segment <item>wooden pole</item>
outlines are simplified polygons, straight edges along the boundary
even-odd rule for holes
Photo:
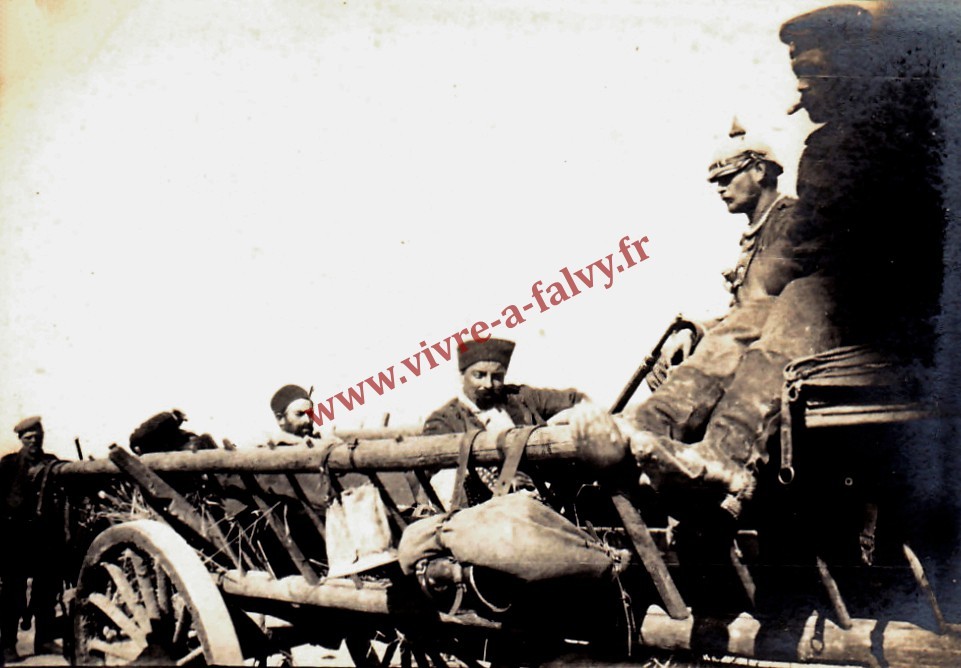
[[[626,497],[618,493],[612,495],[612,500],[628,534],[671,618],[678,620],[688,619],[690,614],[649,531],[640,514]]]
[[[139,458],[141,462],[155,472],[254,473],[317,472],[324,463],[333,471],[404,471],[420,468],[456,468],[461,433],[368,440],[351,443],[320,444],[312,448],[293,446],[274,449],[228,450],[205,450],[194,452],[167,452],[147,454]],[[536,430],[529,439],[524,456],[531,461],[556,460],[576,460],[591,461],[589,453],[580,453],[572,441],[567,426],[555,426]],[[62,478],[93,475],[115,474],[119,471],[111,461],[104,460],[69,462],[54,469],[51,473]],[[477,465],[496,465],[503,461],[504,453],[497,447],[496,434],[482,432],[477,436],[471,458]]]
[[[327,580],[318,584],[312,584],[301,576],[291,576],[279,579],[275,579],[263,572],[242,574],[234,569],[218,576],[218,584],[225,594],[303,605],[311,605],[369,613],[385,614],[389,612],[387,600],[387,588],[376,583],[365,583],[360,587],[350,580]]]

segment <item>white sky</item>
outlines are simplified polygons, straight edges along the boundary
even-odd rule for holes
[[[594,288],[510,331],[495,331],[518,341],[508,380],[540,386],[578,387],[603,403],[611,401],[669,321],[679,311],[698,317],[716,314],[727,306],[718,271],[733,263],[745,217],[730,217],[705,179],[707,161],[736,113],[748,129],[765,135],[788,164],[788,190],[808,125],[803,115],[784,115],[796,98],[785,47],[776,38],[782,20],[827,3],[814,0],[539,2],[323,2],[284,0],[261,2],[10,0],[4,2],[0,117],[0,451],[17,447],[12,425],[30,413],[44,416],[49,451],[74,458],[73,437],[99,455],[154,412],[178,406],[190,416],[189,429],[250,443],[274,427],[268,398],[282,383],[312,385],[321,400],[463,327],[496,317],[506,304],[527,304],[533,281],[558,281],[560,267],[578,269],[615,250],[621,236],[648,237],[651,260],[619,275],[610,291]],[[336,421],[344,428],[391,413],[391,424],[413,424],[453,395],[459,381],[455,363],[447,363]]]

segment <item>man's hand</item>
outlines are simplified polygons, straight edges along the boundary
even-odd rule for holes
[[[694,333],[689,329],[680,329],[672,334],[662,347],[660,355],[653,368],[647,377],[647,383],[651,390],[655,390],[666,381],[673,368],[679,365],[691,355],[694,343]]]
[[[622,429],[630,429],[629,425],[621,418],[616,418],[601,406],[586,401],[578,404],[567,411],[571,428],[571,435],[581,461],[588,462],[599,468],[603,468],[618,464],[624,459],[627,452],[628,440]]]
[[[582,402],[567,411],[573,439],[578,447],[588,447],[594,444],[621,443],[626,445],[626,440],[622,434],[614,417],[606,410],[599,405],[588,402]]]

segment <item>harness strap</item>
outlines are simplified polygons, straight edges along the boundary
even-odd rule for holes
[[[343,490],[338,478],[329,468],[329,460],[336,444],[329,444],[323,454],[319,468],[321,473],[326,476],[329,484],[329,492],[332,497],[339,500]]]
[[[473,430],[464,433],[461,438],[453,494],[449,512],[455,511],[461,508],[466,502],[466,492],[465,485],[468,466],[472,449],[477,437],[483,430]]]
[[[530,436],[535,431],[544,425],[536,425],[506,431],[499,434],[497,441],[498,449],[506,449],[505,458],[494,491],[494,496],[502,496],[510,491],[511,484],[516,474]]]

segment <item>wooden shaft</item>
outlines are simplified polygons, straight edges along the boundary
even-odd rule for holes
[[[845,630],[851,629],[853,623],[837,584],[829,570],[826,563],[818,556],[815,557],[818,571],[825,589],[837,616],[837,622],[840,627]]]
[[[365,583],[359,589],[351,580],[328,580],[319,584],[312,584],[303,576],[291,576],[279,579],[274,579],[264,572],[243,574],[238,571],[229,571],[218,577],[218,583],[222,591],[227,594],[274,601],[383,614],[388,614],[387,589],[372,583]]]
[[[164,452],[143,455],[140,459],[150,469],[158,472],[253,473],[317,472],[324,463],[333,471],[403,471],[420,468],[456,468],[461,434],[425,435],[399,439],[381,439],[362,441],[356,444],[341,443],[311,448],[292,446],[274,449],[228,450],[206,450],[195,452]],[[576,460],[580,458],[566,426],[556,426],[539,429],[532,434],[526,448],[525,456],[529,460]],[[71,462],[56,467],[51,473],[61,478],[68,477],[117,473],[116,465],[106,460]],[[483,431],[477,436],[472,453],[473,461],[481,466],[503,462],[504,454],[497,446],[495,435]]]
[[[688,618],[690,613],[674,582],[646,524],[640,514],[623,494],[613,494],[612,500],[628,534],[671,618],[681,620]]]

